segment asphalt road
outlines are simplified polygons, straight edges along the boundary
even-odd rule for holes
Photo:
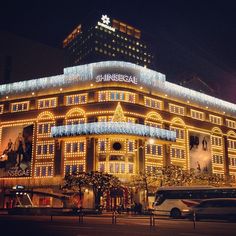
[[[206,221],[196,222],[196,229],[193,228],[193,222],[186,220],[169,220],[164,218],[155,220],[155,227],[150,227],[150,219],[146,216],[136,216],[132,217],[122,216],[117,218],[117,224],[112,224],[111,216],[94,216],[96,217],[88,216],[84,217],[83,223],[79,223],[78,217],[74,217],[70,216],[66,217],[62,216],[54,216],[52,220],[50,216],[18,216],[0,215],[0,235],[5,236],[13,235],[16,236],[34,236],[38,235],[43,236],[91,236],[89,235],[98,236],[142,236],[146,235],[185,236],[198,236],[196,235],[206,236],[210,235],[219,236],[225,235],[226,236],[235,235],[236,229],[236,224],[222,221],[214,221],[216,222]]]

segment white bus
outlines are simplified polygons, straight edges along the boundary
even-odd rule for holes
[[[204,199],[217,198],[236,198],[236,188],[224,187],[225,188],[207,187],[162,187],[157,190],[155,197],[155,200],[153,204],[154,214],[159,215],[164,215],[169,216],[175,218],[179,218],[186,215],[190,213],[190,208],[196,205]]]

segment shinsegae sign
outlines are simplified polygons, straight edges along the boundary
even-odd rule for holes
[[[115,28],[114,28],[109,25],[110,23],[110,18],[106,15],[102,15],[101,20],[103,22],[98,21],[97,23],[98,25],[103,27],[114,32],[115,30]]]
[[[118,73],[108,73],[104,74],[100,74],[96,76],[96,81],[97,83],[102,82],[123,82],[137,84],[137,77],[133,75],[122,74]]]

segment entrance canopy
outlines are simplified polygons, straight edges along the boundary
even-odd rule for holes
[[[171,141],[176,141],[176,133],[173,131],[152,127],[146,125],[124,122],[93,122],[95,123],[90,123],[71,125],[52,127],[51,132],[51,137],[64,137],[71,136],[86,135],[117,134],[121,134],[134,135],[138,136],[154,138]]]

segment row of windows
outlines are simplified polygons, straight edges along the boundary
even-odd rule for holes
[[[229,139],[228,142],[228,148],[233,149],[235,149],[236,151],[236,140],[233,140]]]
[[[134,93],[127,92],[121,91],[100,91],[98,97],[99,102],[108,101],[124,101],[128,102],[135,103],[136,98]]]
[[[169,104],[169,112],[180,115],[184,116],[185,115],[185,111],[184,107],[178,106],[173,104]]]
[[[98,147],[98,151],[101,152],[105,152],[107,149],[107,144],[106,140],[99,140]],[[135,145],[134,141],[127,141],[127,143],[123,145],[127,145],[127,152],[132,152],[134,151],[134,147]],[[117,151],[123,150],[122,145],[121,148],[118,150]],[[112,150],[115,151],[117,150]]]
[[[185,157],[185,151],[182,149],[173,147],[172,149],[171,147],[171,157],[173,158],[177,158],[184,159]]]
[[[39,123],[38,126],[38,136],[43,136],[47,135],[51,133],[51,128],[55,125],[54,122],[49,122],[45,123]]]
[[[47,155],[50,155],[54,154],[54,143],[44,142],[39,142],[37,145],[37,158],[45,158],[49,156]]]
[[[98,102],[109,101],[122,101],[134,103],[136,102],[136,94],[134,93],[122,91],[100,91],[98,95]],[[72,105],[84,104],[88,102],[88,94],[87,93],[83,94],[79,94],[69,95],[65,97],[65,103],[67,106]],[[54,98],[50,98],[42,99],[38,100],[38,106],[37,104],[38,109],[52,108],[57,106],[57,97],[52,97]],[[163,108],[163,102],[159,100],[144,96],[144,105],[152,108],[162,110]],[[12,103],[11,106],[11,112],[18,112],[25,111],[29,110],[29,100],[24,102]],[[179,115],[185,116],[185,108],[181,106],[173,104],[169,104],[169,112]],[[194,119],[200,120],[204,120],[205,116],[204,112],[198,111],[191,109],[190,112],[190,116]],[[209,114],[209,121],[214,124],[222,125],[222,117],[217,116]],[[230,128],[236,128],[236,121],[226,119],[226,126]],[[2,103],[0,106],[0,115],[3,111],[4,107]]]
[[[65,171],[64,169],[65,174],[71,174],[75,172],[84,172],[85,170],[85,165],[83,164],[76,164],[68,165],[69,164],[65,165]]]
[[[152,63],[151,62],[149,59],[145,58],[144,58],[141,56],[134,54],[131,53],[131,52],[118,48],[113,47],[109,50],[113,50],[111,51],[108,50],[110,49],[102,49],[104,48],[95,47],[95,51],[97,51],[101,53],[108,54],[110,56],[115,56],[116,54],[115,55],[116,51],[119,55],[119,53],[127,55],[130,57],[132,57],[144,62],[148,63]]]
[[[109,163],[109,172],[112,173],[122,173],[120,174],[126,173],[133,174],[134,172],[134,164],[128,164],[127,166],[127,170],[126,168],[126,164],[124,163]],[[98,170],[102,172],[105,172],[106,170],[105,165],[106,167],[105,163],[99,163]]]
[[[236,129],[236,121],[231,120],[227,119],[226,120],[226,126],[230,128]]]
[[[113,118],[113,116],[99,116],[98,118],[98,122],[111,122]],[[136,118],[130,117],[125,117],[126,122],[131,123],[135,123],[136,122]]]
[[[65,153],[66,155],[69,154],[84,153],[85,151],[85,143],[84,141],[80,142],[78,141],[74,141],[76,142],[65,143]]]
[[[57,105],[57,98],[50,98],[46,99],[40,99],[38,102],[38,109],[51,108],[56,107]]]
[[[214,154],[213,157],[213,163],[218,164],[223,164],[223,156],[221,155]]]
[[[161,145],[157,145],[147,144],[146,149],[146,154],[149,155],[156,155],[161,156],[162,154],[162,147]]]
[[[209,120],[210,122],[218,125],[222,125],[222,118],[217,116],[211,115],[209,115]]]
[[[191,109],[190,113],[192,114],[190,114],[193,119],[202,120],[204,120],[204,113],[202,112]]]
[[[156,173],[158,169],[156,166],[152,166],[148,165],[146,167],[147,172],[151,172]]]
[[[184,131],[185,130],[181,129],[172,127],[170,129],[171,131],[175,131],[176,133],[176,138],[179,139],[184,139],[185,138]]]
[[[35,175],[36,177],[40,177],[53,176],[53,170],[52,166],[36,166],[35,171]]]
[[[75,94],[77,95],[72,95],[66,96],[66,105],[74,105],[83,104],[87,103],[87,94]]]
[[[161,110],[162,108],[162,101],[155,99],[150,98],[148,97],[144,97],[144,102],[145,106],[150,107],[152,108]]]
[[[217,146],[222,146],[222,138],[221,137],[213,136],[212,135],[211,142],[212,140],[212,145]]]

